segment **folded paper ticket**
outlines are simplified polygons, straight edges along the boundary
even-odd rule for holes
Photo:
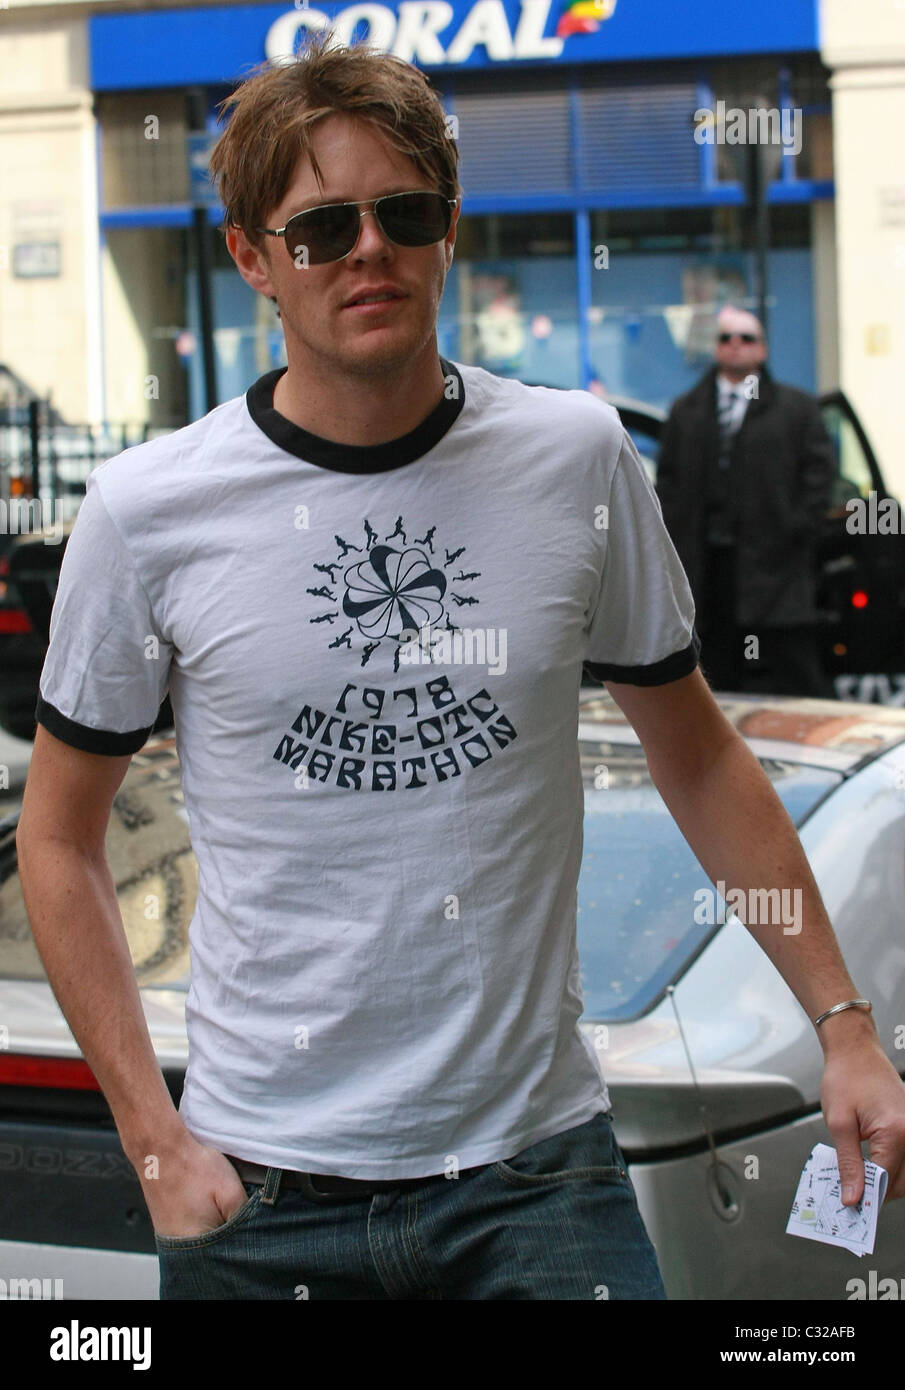
[[[802,1173],[786,1229],[786,1233],[849,1249],[859,1256],[873,1253],[879,1211],[884,1199],[888,1182],[888,1171],[868,1160],[864,1159],[865,1183],[861,1200],[854,1206],[843,1206],[836,1149],[818,1142],[813,1148]]]

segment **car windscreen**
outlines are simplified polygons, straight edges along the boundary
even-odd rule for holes
[[[581,744],[585,802],[583,855],[578,888],[578,946],[586,1019],[618,1021],[641,1016],[684,971],[729,913],[652,783],[642,751],[636,745]],[[842,780],[839,772],[764,758],[760,761],[795,825],[799,825],[817,802]]]
[[[585,789],[584,851],[578,887],[578,939],[586,1017],[617,1020],[642,1013],[684,969],[715,928],[695,921],[695,891],[711,886],[652,784],[642,752],[637,746],[581,742],[581,758]],[[188,931],[197,896],[197,863],[191,846],[174,739],[154,739],[134,757],[113,804],[105,845],[139,985],[187,989],[189,980]],[[46,976],[31,933],[15,863],[14,836],[9,833],[0,845],[0,979],[44,980]],[[842,779],[837,773],[770,760],[762,763],[796,825],[819,799]],[[600,787],[604,766],[608,786]]]

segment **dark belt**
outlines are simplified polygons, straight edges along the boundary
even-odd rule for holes
[[[407,1190],[444,1175],[435,1174],[417,1178],[378,1180],[361,1180],[332,1175],[317,1174],[282,1168],[279,1185],[303,1190],[309,1198],[315,1201],[350,1201],[367,1199],[376,1192]],[[264,1184],[268,1170],[266,1166],[225,1154],[242,1179],[253,1184]],[[460,1170],[458,1176],[463,1177],[477,1172],[482,1165],[472,1168]]]

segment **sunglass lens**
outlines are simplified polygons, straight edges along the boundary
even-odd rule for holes
[[[301,266],[323,264],[343,258],[352,248],[358,235],[359,215],[355,206],[332,205],[315,208],[297,215],[287,223],[286,236],[287,247],[295,262]]]
[[[440,194],[429,192],[393,195],[378,200],[377,209],[379,219],[388,237],[397,244],[405,246],[426,246],[442,240],[449,231],[450,219],[450,205]]]

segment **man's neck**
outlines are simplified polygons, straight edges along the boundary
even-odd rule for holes
[[[445,381],[435,340],[420,356],[393,374],[333,374],[327,379],[323,373],[300,370],[290,361],[289,368],[277,382],[274,392],[274,408],[293,423],[319,437],[350,446],[370,446],[385,443],[411,432],[437,407],[443,396]]]

